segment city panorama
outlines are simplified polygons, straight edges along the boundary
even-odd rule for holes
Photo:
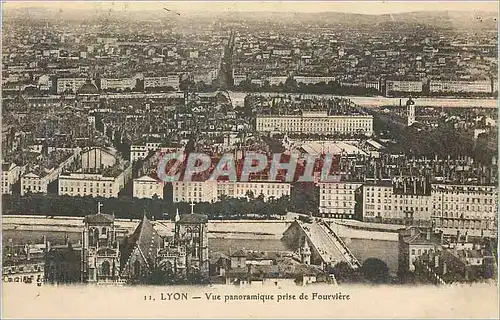
[[[164,2],[6,2],[2,4],[2,277],[4,288],[42,289],[71,284],[102,284],[124,288],[165,285],[157,300],[185,299],[187,293],[175,291],[178,286],[237,288],[330,287],[329,292],[315,292],[312,301],[356,301],[356,292],[348,292],[349,285],[396,287],[428,286],[444,288],[460,284],[495,285],[498,266],[498,9],[494,3],[436,5],[431,3],[357,5],[324,3],[224,4]],[[266,292],[248,296],[259,302]],[[292,299],[285,291],[279,299]]]

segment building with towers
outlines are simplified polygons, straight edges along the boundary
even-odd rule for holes
[[[407,125],[409,126],[413,125],[416,121],[415,114],[415,103],[412,98],[411,95],[406,103],[407,111]]]
[[[86,216],[84,220],[84,229],[82,235],[82,263],[81,278],[82,282],[97,283],[109,283],[118,282],[120,278],[120,245],[116,235],[115,220],[115,215],[103,214],[100,209],[102,205],[99,202],[97,214]]]
[[[89,283],[120,283],[143,284],[200,283],[209,276],[207,216],[192,212],[181,217],[177,211],[173,236],[160,236],[154,227],[153,223],[144,215],[141,221],[132,234],[119,241],[117,234],[114,215],[103,214],[99,208],[103,205],[99,204],[97,214],[86,216],[84,220],[85,225],[82,235],[81,266],[81,281]]]
[[[192,214],[183,215],[175,224],[174,246],[180,248],[184,248],[186,255],[186,273],[188,277],[193,276],[208,277],[209,273],[208,242],[208,234],[207,226],[208,220],[207,215],[197,214],[192,211]]]

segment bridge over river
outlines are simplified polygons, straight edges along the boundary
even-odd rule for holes
[[[318,219],[308,223],[298,220],[293,222],[283,235],[283,240],[293,249],[298,250],[304,245],[304,241],[307,241],[312,250],[311,263],[316,264],[329,265],[333,266],[338,263],[344,261],[354,270],[361,267],[360,263],[345,243],[328,224],[327,222]]]

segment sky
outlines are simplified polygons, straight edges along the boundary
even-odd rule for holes
[[[161,9],[165,7],[175,11],[209,11],[218,12],[229,11],[291,12],[326,12],[324,11],[357,13],[366,14],[385,14],[418,11],[485,11],[498,12],[498,1],[492,1],[375,1],[161,1],[63,1],[28,1],[24,2],[11,0],[3,0],[3,9],[29,7],[39,7],[63,9],[95,9],[125,11],[148,10]]]

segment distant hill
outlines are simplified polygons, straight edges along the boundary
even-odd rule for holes
[[[438,28],[462,30],[498,30],[497,12],[435,11],[410,12],[404,13],[375,15],[333,12],[309,13],[279,12],[209,12],[193,12],[185,11],[179,16],[160,10],[139,11],[103,10],[92,9],[80,10],[43,8],[34,6],[35,7],[8,9],[4,8],[3,17],[6,21],[19,19],[28,20],[49,20],[53,19],[75,21],[90,20],[101,20],[106,19],[115,20],[143,20],[165,18],[174,20],[195,19],[199,21],[206,21],[223,20],[237,22],[247,21],[252,22],[279,22],[287,24],[316,24],[337,26],[342,25],[348,27],[370,27],[392,23],[401,24],[417,24],[434,28]]]

